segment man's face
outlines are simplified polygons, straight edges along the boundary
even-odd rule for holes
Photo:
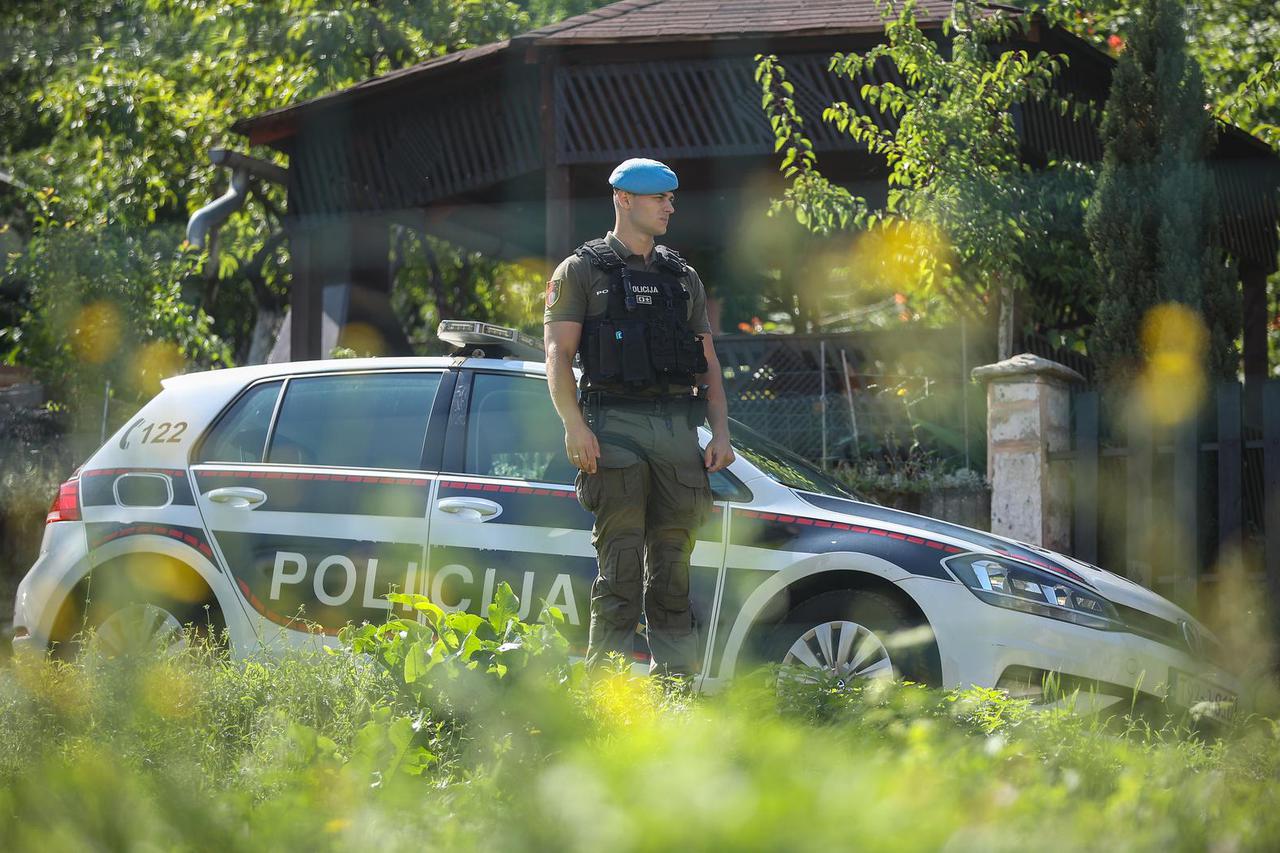
[[[668,192],[658,194],[644,195],[635,194],[621,191],[623,209],[627,210],[632,226],[641,231],[655,237],[666,233],[670,216],[674,213],[674,193]]]

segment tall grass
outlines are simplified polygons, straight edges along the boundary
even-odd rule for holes
[[[59,486],[75,467],[76,449],[66,435],[67,419],[64,412],[51,409],[28,410],[0,402],[0,659],[7,657],[12,624],[14,594],[18,583],[37,557],[44,527],[43,520]]]
[[[761,673],[741,680],[720,696],[694,698],[682,685],[632,677],[621,668],[591,678],[560,660],[515,679],[474,678],[461,661],[439,668],[434,686],[451,697],[445,704],[405,690],[400,670],[360,651],[298,653],[276,660],[233,660],[208,647],[108,661],[90,649],[72,664],[19,658],[0,672],[0,849],[444,849],[457,850],[884,849],[1274,849],[1280,842],[1280,726],[1255,716],[1214,740],[1171,724],[1109,724],[1063,710],[1042,712],[994,691],[937,692],[897,683],[854,689]]]

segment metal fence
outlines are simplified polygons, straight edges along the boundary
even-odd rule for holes
[[[981,388],[969,382],[970,369],[990,359],[983,346],[954,328],[937,330],[879,331],[825,335],[737,335],[717,337],[716,347],[724,372],[730,415],[807,458],[827,466],[857,463],[862,460],[891,460],[927,455],[952,466],[982,469],[985,465],[985,398]]]
[[[1223,560],[1239,560],[1251,575],[1280,579],[1280,379],[1245,388],[1236,382],[1219,386],[1198,415],[1164,434],[1112,412],[1096,390],[1073,394],[1072,450],[1051,455],[1050,460],[1068,466],[1072,484],[1073,553],[1081,559],[1123,570],[1128,575],[1185,602],[1193,602],[1202,583],[1216,581]]]

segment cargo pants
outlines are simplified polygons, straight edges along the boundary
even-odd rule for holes
[[[645,615],[652,673],[694,674],[698,647],[689,600],[689,564],[696,532],[706,519],[711,508],[711,492],[696,433],[683,415],[674,418],[607,409],[596,429],[602,450],[595,475],[579,471],[575,485],[580,504],[596,516],[591,538],[597,552],[599,571],[591,592],[588,666],[594,666],[612,651],[629,656],[641,614]]]

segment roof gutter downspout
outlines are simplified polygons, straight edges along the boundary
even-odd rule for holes
[[[189,220],[186,233],[188,243],[198,249],[204,249],[208,243],[208,260],[205,270],[206,275],[211,277],[217,273],[217,239],[219,227],[236,211],[242,207],[248,196],[251,178],[255,177],[274,183],[283,184],[287,183],[287,170],[268,162],[223,149],[210,149],[210,162],[232,169],[230,187],[221,197],[193,213]]]

